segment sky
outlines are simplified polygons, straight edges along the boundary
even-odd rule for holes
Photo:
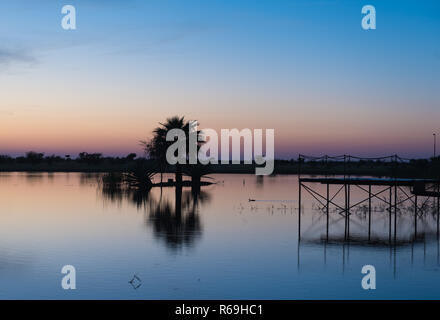
[[[382,156],[396,153],[405,157],[428,157],[433,155],[433,133],[440,135],[440,1],[348,0],[81,0],[1,0],[0,5],[0,154],[20,155],[30,150],[52,154],[77,154],[81,152],[99,152],[109,155],[125,155],[131,152],[142,153],[138,140],[150,139],[153,128],[170,116],[179,115],[200,122],[200,128],[227,129],[275,129],[275,153],[277,158],[293,159],[299,154],[321,155],[352,154],[362,156]],[[363,30],[361,8],[367,4],[376,6],[377,30]],[[65,4],[75,5],[77,30],[63,30],[61,9]]]

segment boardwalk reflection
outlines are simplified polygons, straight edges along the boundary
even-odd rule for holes
[[[437,198],[427,199],[415,209],[416,203],[412,203],[406,206],[397,207],[393,228],[390,228],[391,223],[388,206],[374,202],[370,210],[364,206],[358,206],[350,211],[350,222],[352,226],[352,231],[347,238],[345,231],[345,217],[337,210],[331,210],[328,216],[326,208],[314,203],[310,212],[312,217],[311,222],[302,231],[302,235],[298,238],[297,257],[297,267],[299,272],[305,262],[301,254],[311,249],[322,250],[322,261],[326,267],[329,257],[333,257],[339,252],[341,268],[342,273],[344,273],[350,261],[350,251],[361,252],[368,254],[373,251],[387,253],[389,264],[392,269],[394,277],[398,278],[399,265],[398,261],[409,261],[411,268],[414,264],[422,263],[423,267],[428,266],[440,267],[440,246],[438,228],[438,205]],[[415,256],[424,256],[416,260]]]

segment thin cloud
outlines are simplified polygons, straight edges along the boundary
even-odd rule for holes
[[[12,48],[0,47],[0,65],[9,65],[18,63],[25,64],[34,64],[38,61],[37,60],[29,51],[24,49]]]

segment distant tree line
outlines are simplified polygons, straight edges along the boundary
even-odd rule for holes
[[[87,164],[92,165],[97,165],[101,163],[106,162],[114,164],[121,164],[129,162],[133,162],[137,157],[137,153],[130,153],[126,156],[118,157],[105,156],[101,153],[91,153],[83,152],[79,153],[77,157],[73,158],[69,155],[61,156],[52,154],[47,156],[43,153],[32,151],[28,151],[30,152],[26,152],[24,156],[13,157],[8,155],[0,155],[0,163],[14,163],[37,164],[46,163],[50,164],[55,163],[70,162],[74,161],[75,162]]]

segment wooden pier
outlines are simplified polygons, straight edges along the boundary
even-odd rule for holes
[[[343,216],[345,221],[344,234],[344,241],[350,241],[350,213],[352,209],[364,203],[368,203],[368,240],[371,240],[371,226],[372,204],[373,199],[378,200],[387,205],[387,210],[389,214],[389,237],[388,242],[393,244],[392,235],[394,235],[394,243],[397,243],[397,216],[398,206],[407,201],[414,203],[414,234],[417,239],[417,221],[424,205],[429,199],[433,199],[436,204],[437,238],[440,236],[440,179],[426,179],[404,178],[392,177],[392,172],[390,172],[390,176],[385,178],[365,177],[352,177],[345,175],[341,177],[301,177],[300,168],[298,174],[299,192],[298,239],[301,240],[301,213],[302,191],[304,190],[310,194],[322,207],[326,215],[326,239],[329,240],[329,224],[330,206],[336,208],[338,214]],[[352,187],[361,190],[365,193],[365,197],[359,200],[354,203],[350,197]],[[324,192],[319,192],[313,189],[312,184],[321,184],[327,186]],[[389,158],[395,161],[393,168],[397,166],[397,156],[392,156],[379,159]],[[344,167],[347,160],[355,157],[343,155]],[[316,159],[342,158],[342,156],[338,157],[332,157],[324,156]],[[336,203],[336,199],[342,197],[343,205]],[[381,190],[373,192],[372,187],[382,187]],[[331,186],[336,186],[337,191],[331,190]],[[419,206],[419,201],[422,197],[422,207]],[[300,156],[299,163],[305,160]]]

